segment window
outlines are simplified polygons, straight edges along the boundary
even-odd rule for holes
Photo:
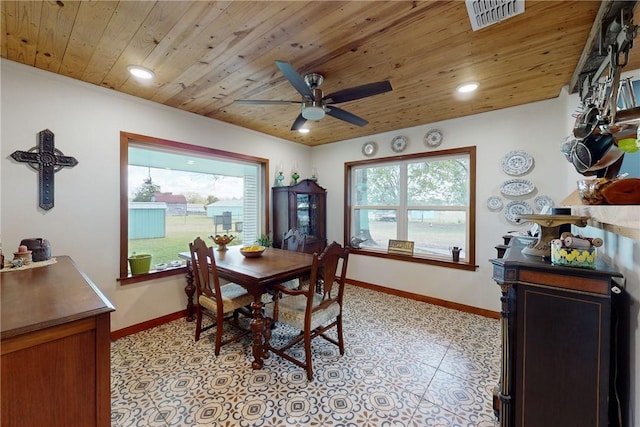
[[[178,265],[178,253],[188,251],[188,243],[198,236],[214,244],[207,236],[218,234],[230,234],[236,237],[230,245],[253,244],[261,234],[266,234],[267,214],[267,179],[268,160],[209,148],[121,132],[121,236],[120,281],[130,283],[166,275],[182,273]],[[134,254],[152,254],[150,274],[130,276],[128,257]]]
[[[467,269],[475,268],[475,153],[475,147],[462,148],[380,159],[346,163],[347,189],[347,207],[345,211],[345,240],[350,241],[354,236],[363,241],[356,253],[420,262],[460,266]],[[414,242],[414,256],[387,254],[389,240],[405,240]],[[459,263],[453,263],[451,250],[455,247],[461,248]]]

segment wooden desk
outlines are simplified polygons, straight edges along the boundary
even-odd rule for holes
[[[269,357],[264,346],[270,335],[269,320],[264,321],[262,295],[270,290],[271,286],[310,274],[314,255],[289,251],[270,247],[266,249],[261,257],[253,258],[246,258],[239,251],[240,246],[230,246],[227,251],[213,251],[218,272],[220,277],[243,286],[255,298],[252,307],[254,316],[251,322],[251,326],[253,338],[253,356],[252,367],[257,370],[263,367],[263,358]],[[195,292],[190,252],[179,253],[180,257],[187,260],[187,285],[184,290],[187,295],[187,315],[193,319],[193,297]]]
[[[60,427],[110,426],[110,313],[114,308],[93,283],[80,271],[68,256],[58,256],[55,264],[18,271],[2,271],[1,276],[1,412],[2,426],[41,426]]]

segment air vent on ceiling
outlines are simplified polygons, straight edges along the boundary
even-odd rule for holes
[[[465,0],[466,5],[472,28],[475,31],[520,14],[524,12],[524,0]]]

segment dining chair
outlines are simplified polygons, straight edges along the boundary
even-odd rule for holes
[[[283,234],[283,238],[282,249],[297,252],[304,252],[305,244],[307,236],[306,234],[302,234],[297,228],[292,228]],[[296,279],[293,279],[283,283],[284,286],[291,288],[295,288],[300,287],[307,284],[308,280],[307,279],[300,278]]]
[[[232,282],[221,286],[216,266],[212,247],[207,247],[206,243],[198,236],[193,243],[189,243],[193,271],[196,287],[196,324],[195,341],[199,341],[201,333],[215,326],[216,330],[215,343],[215,356],[219,355],[222,346],[234,342],[251,333],[250,329],[241,327],[239,323],[239,313],[252,318],[251,311],[247,308],[253,301],[253,297],[242,287]],[[239,330],[240,332],[224,340],[223,339],[225,319],[232,326]],[[203,316],[208,317],[214,323],[203,328],[202,324]]]
[[[270,341],[265,345],[269,350],[306,370],[308,380],[313,380],[311,341],[317,337],[321,337],[338,346],[341,355],[344,355],[344,344],[342,319],[343,297],[349,250],[334,241],[320,255],[314,253],[310,279],[310,286],[298,289],[294,289],[281,285],[273,286],[284,297],[274,300],[274,310],[277,306],[280,322],[287,324],[302,332],[281,347],[272,347]],[[300,342],[304,343],[305,360],[301,361],[290,355],[286,351]],[[337,340],[326,333],[332,328],[336,328]]]
[[[283,234],[282,245],[282,249],[297,252],[304,252],[304,249],[307,235],[302,233],[296,228],[292,228]],[[308,285],[308,277],[292,279],[282,283],[281,285],[290,288],[300,288]],[[279,316],[278,309],[278,304],[273,304],[272,329],[275,328]],[[275,290],[270,293],[272,293],[272,301],[275,301],[282,296]]]
[[[304,252],[304,248],[306,240],[306,235],[302,234],[297,228],[292,228],[283,234],[283,238],[282,249],[299,252]]]

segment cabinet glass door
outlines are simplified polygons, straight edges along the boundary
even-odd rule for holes
[[[317,231],[316,229],[318,222],[317,202],[316,195],[310,194],[296,194],[296,205],[297,227],[301,233],[310,236],[316,235]]]

